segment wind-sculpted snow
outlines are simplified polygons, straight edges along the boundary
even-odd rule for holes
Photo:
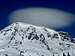
[[[18,22],[14,23],[10,25],[4,29],[0,31],[0,56],[75,56],[75,41],[72,39],[70,39],[68,33],[64,32],[58,32],[51,29],[49,29],[45,27],[35,26],[30,24],[20,23],[22,22]]]

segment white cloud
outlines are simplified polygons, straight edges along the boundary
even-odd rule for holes
[[[73,14],[66,12],[54,9],[44,8],[26,8],[28,9],[23,9],[17,10],[13,12],[9,15],[10,20],[11,18],[10,22],[18,22],[16,21],[28,23],[36,25],[43,25],[47,27],[59,28],[69,26],[74,20],[75,16]]]

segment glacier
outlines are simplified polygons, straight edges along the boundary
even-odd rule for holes
[[[56,31],[52,29],[47,28],[42,26],[37,26],[25,23],[20,22],[17,22],[13,23],[10,25],[6,27],[0,31],[0,56],[75,56],[75,39],[71,39],[68,33],[61,31]]]

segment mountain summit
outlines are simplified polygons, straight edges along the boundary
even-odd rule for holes
[[[54,30],[44,27],[32,25],[31,24],[27,24],[19,22],[15,22],[17,23],[14,23],[10,25],[4,29],[0,31],[0,56],[75,56],[75,41],[73,41],[68,34],[68,33],[60,31],[61,32],[58,32]]]

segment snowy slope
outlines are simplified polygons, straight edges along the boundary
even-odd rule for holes
[[[42,27],[29,24],[21,23],[22,22],[18,22],[14,23],[10,25],[4,29],[0,31],[0,56],[75,56],[75,45],[74,41],[71,41],[74,39],[70,39],[68,33],[64,32],[58,32],[51,29],[45,28],[47,27]]]

